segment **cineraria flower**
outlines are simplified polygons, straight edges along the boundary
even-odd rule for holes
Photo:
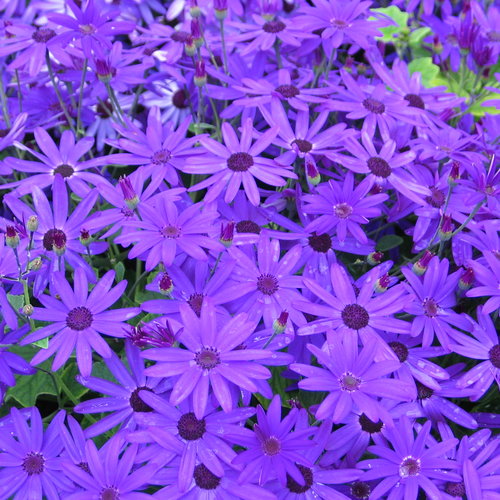
[[[203,300],[200,317],[186,304],[181,304],[179,308],[184,328],[178,339],[179,343],[186,347],[155,348],[144,351],[141,356],[159,362],[145,369],[146,375],[161,377],[179,376],[175,381],[170,397],[170,402],[175,405],[191,397],[195,416],[199,419],[203,417],[211,388],[216,399],[226,413],[231,411],[236,405],[230,390],[230,385],[234,384],[253,393],[258,391],[254,380],[268,379],[271,375],[270,371],[257,362],[270,356],[273,352],[261,349],[242,349],[238,348],[249,336],[255,328],[255,324],[248,322],[246,313],[239,313],[222,326],[217,325],[215,305],[209,300]]]
[[[455,462],[446,458],[446,453],[454,448],[458,443],[457,439],[451,438],[439,443],[430,441],[430,434],[431,422],[427,422],[419,429],[416,438],[414,425],[409,421],[407,417],[403,416],[396,427],[387,429],[387,440],[377,445],[368,447],[368,452],[380,457],[359,462],[358,467],[368,469],[362,477],[363,481],[374,479],[384,478],[371,492],[370,499],[377,500],[392,489],[391,498],[395,500],[417,500],[419,488],[423,490],[429,498],[442,498],[439,491],[433,480],[460,481],[460,476],[453,471],[458,466]],[[395,488],[396,484],[400,487]]]
[[[223,248],[221,244],[205,235],[218,215],[213,208],[199,203],[184,207],[180,214],[177,206],[171,199],[168,192],[162,193],[148,203],[142,203],[138,209],[142,220],[130,220],[123,223],[125,229],[115,242],[127,246],[134,241],[136,243],[129,253],[129,259],[138,258],[146,261],[146,270],[150,271],[161,262],[167,267],[171,266],[177,254],[184,253],[197,260],[207,260],[207,255],[203,248],[218,250]]]
[[[91,498],[98,498],[104,500],[113,500],[117,499],[130,500],[145,500],[151,498],[149,494],[137,492],[148,486],[157,467],[151,464],[136,468],[135,461],[139,445],[133,444],[124,447],[122,436],[114,435],[99,451],[93,441],[89,440],[85,444],[86,468],[81,467],[69,461],[63,462],[62,465],[65,475],[79,486],[79,490],[68,497],[68,500],[87,500]]]
[[[357,339],[347,337],[342,341],[332,332],[327,333],[327,343],[324,351],[311,344],[306,346],[325,369],[305,364],[293,363],[289,367],[294,371],[307,378],[300,380],[299,385],[300,389],[311,391],[328,391],[328,395],[319,406],[315,413],[315,417],[320,420],[331,417],[334,423],[338,423],[350,414],[354,405],[361,411],[373,422],[380,420],[387,424],[392,424],[392,419],[389,413],[377,400],[376,396],[402,401],[409,400],[413,396],[411,387],[404,382],[383,377],[396,371],[400,363],[396,360],[386,360],[374,362],[374,356],[378,348],[375,342],[368,343],[358,354]]]
[[[7,123],[3,122],[4,128],[0,128],[0,152],[8,147],[13,145],[15,141],[17,141],[21,139],[24,133],[25,124],[27,119],[27,113],[19,113],[9,127],[7,127]],[[0,165],[0,171],[4,166],[5,165]],[[3,170],[1,173],[4,174]]]
[[[110,381],[93,377],[77,377],[78,382],[85,387],[97,393],[105,394],[110,397],[103,397],[84,401],[75,406],[74,411],[78,413],[87,414],[113,412],[84,430],[86,437],[94,437],[101,434],[118,425],[121,431],[129,431],[134,430],[137,424],[136,415],[143,412],[149,412],[153,410],[140,398],[140,393],[144,391],[151,391],[155,393],[164,392],[169,385],[168,378],[163,382],[159,379],[147,378],[144,374],[144,362],[139,355],[139,349],[126,341],[125,350],[129,371],[118,356],[112,352],[110,357],[104,359],[105,364],[119,383],[118,385]]]
[[[35,498],[40,499],[46,497],[50,500],[59,500],[61,491],[69,492],[72,488],[70,482],[60,471],[59,456],[63,448],[63,444],[59,436],[59,424],[64,418],[65,412],[60,410],[44,432],[41,415],[36,407],[30,408],[29,426],[26,419],[17,408],[13,407],[10,414],[13,424],[12,432],[2,432],[0,436],[0,461],[1,465],[0,476],[0,498]]]
[[[95,185],[100,184],[101,176],[92,172],[87,172],[88,169],[109,163],[105,156],[83,161],[78,161],[91,149],[94,142],[93,138],[85,137],[75,142],[75,136],[71,131],[65,130],[62,135],[59,148],[48,133],[38,126],[33,132],[38,146],[44,154],[38,152],[23,144],[16,143],[17,148],[27,151],[43,163],[9,157],[3,161],[15,171],[31,173],[29,177],[7,184],[0,185],[2,189],[16,187],[16,193],[23,195],[32,191],[34,185],[41,189],[53,184],[56,174],[60,174],[69,185],[72,191],[82,198],[90,191],[90,187],[85,183],[89,182]]]
[[[381,215],[381,211],[378,206],[388,199],[388,195],[383,193],[367,196],[372,186],[372,182],[366,178],[354,188],[354,175],[348,171],[342,183],[333,181],[316,186],[316,193],[303,195],[302,199],[305,204],[302,209],[305,213],[319,215],[306,228],[309,232],[329,233],[334,227],[340,243],[344,242],[348,233],[352,235],[358,241],[363,244],[368,242],[368,238],[359,225],[369,223],[369,218],[374,218]]]
[[[65,363],[76,348],[76,359],[81,374],[87,378],[92,372],[92,349],[106,359],[111,356],[112,351],[100,334],[116,337],[125,337],[123,322],[137,315],[141,309],[134,307],[105,311],[122,296],[127,284],[125,279],[112,288],[112,283],[116,273],[112,270],[108,271],[97,283],[89,294],[88,281],[82,268],[77,267],[74,272],[74,285],[73,290],[62,272],[55,272],[52,284],[52,295],[41,295],[37,298],[45,308],[35,307],[31,317],[36,320],[47,321],[53,323],[31,333],[21,341],[21,345],[33,343],[54,334],[46,349],[41,349],[32,359],[31,364],[35,366],[55,354],[52,370],[56,371]],[[55,299],[56,294],[61,300]]]
[[[303,457],[300,451],[315,445],[308,437],[313,434],[315,429],[311,427],[304,429],[292,431],[297,422],[298,414],[298,408],[292,408],[286,417],[281,419],[282,409],[280,395],[275,395],[272,399],[266,414],[260,404],[257,408],[257,422],[254,426],[252,431],[246,429],[244,434],[237,437],[235,441],[246,448],[246,451],[240,452],[232,463],[237,466],[243,465],[244,467],[239,477],[240,483],[257,480],[259,485],[264,485],[275,476],[283,487],[287,484],[287,478],[290,477],[302,486],[307,485],[307,479],[299,467],[311,467],[309,460]]]
[[[111,156],[112,161],[121,165],[143,165],[142,174],[145,179],[151,177],[153,186],[157,186],[166,179],[173,187],[180,183],[176,169],[181,170],[186,158],[203,153],[198,149],[193,147],[200,137],[193,137],[186,140],[186,133],[191,121],[190,117],[186,118],[176,131],[171,121],[162,126],[159,108],[155,106],[150,109],[145,133],[130,122],[126,128],[116,126],[123,137],[116,141],[110,141],[121,149],[129,152],[117,154]]]
[[[451,344],[450,348],[452,351],[472,359],[484,360],[464,374],[457,382],[457,387],[462,388],[471,387],[475,390],[475,394],[471,399],[475,401],[479,400],[486,392],[494,381],[500,386],[500,343],[498,335],[493,322],[489,315],[485,313],[484,308],[479,307],[477,310],[478,323],[472,323],[472,338],[465,335],[461,335],[455,339],[457,343]],[[470,327],[466,331],[470,331]]]
[[[239,299],[236,305],[238,311],[248,312],[250,318],[259,321],[263,316],[266,327],[270,328],[282,311],[287,311],[292,321],[298,325],[304,325],[306,321],[302,313],[295,310],[291,303],[302,298],[296,289],[302,287],[302,277],[294,276],[301,254],[301,247],[297,245],[292,248],[280,259],[280,244],[278,240],[272,240],[264,234],[259,237],[257,248],[257,262],[240,249],[233,246],[227,251],[237,264],[233,271],[232,280],[234,284],[219,292],[230,300]]]
[[[415,316],[411,324],[411,335],[416,336],[422,334],[422,347],[428,347],[433,343],[434,335],[438,338],[442,346],[449,351],[450,337],[456,340],[460,334],[456,331],[454,327],[467,330],[471,324],[466,318],[454,312],[452,308],[456,303],[455,292],[461,274],[460,270],[448,275],[449,263],[447,259],[440,261],[438,257],[433,257],[423,278],[419,278],[410,268],[406,267],[401,270],[408,282],[404,284],[410,294],[414,294],[414,300],[404,309],[409,313]]]
[[[208,191],[204,198],[205,202],[210,202],[218,198],[221,193],[225,190],[224,202],[229,203],[233,201],[242,183],[248,200],[256,207],[260,202],[260,195],[255,178],[271,186],[284,186],[287,182],[281,177],[296,178],[296,175],[271,159],[259,156],[271,143],[278,133],[276,128],[269,129],[252,145],[253,124],[251,119],[247,119],[242,127],[242,133],[239,141],[234,130],[229,123],[223,122],[222,131],[225,146],[210,138],[203,136],[199,138],[200,142],[213,156],[205,155],[188,159],[183,171],[193,174],[214,174],[207,179],[190,188],[189,191],[196,191],[209,187]]]
[[[470,260],[468,265],[473,269],[475,279],[479,282],[481,286],[476,287],[466,293],[468,297],[489,297],[483,307],[483,312],[486,314],[496,311],[500,308],[500,262],[497,256],[490,251],[483,252],[484,258],[490,269],[477,261]]]
[[[372,343],[378,344],[381,351],[389,352],[389,356],[395,357],[376,332],[377,330],[398,333],[410,333],[410,324],[402,320],[393,318],[392,315],[403,310],[405,306],[411,299],[402,286],[398,285],[392,287],[380,294],[375,294],[375,276],[365,281],[359,292],[355,293],[353,285],[349,280],[346,272],[340,264],[335,263],[331,266],[330,275],[332,289],[335,295],[329,293],[321,287],[313,280],[307,278],[303,279],[304,285],[316,296],[321,299],[324,304],[318,304],[310,302],[298,302],[294,305],[300,310],[317,316],[323,319],[318,319],[299,329],[299,335],[306,335],[334,330],[338,336],[347,337],[359,334],[365,346]]]

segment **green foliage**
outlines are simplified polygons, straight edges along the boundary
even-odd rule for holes
[[[441,84],[437,79],[440,72],[440,68],[432,62],[432,57],[421,57],[413,60],[409,63],[408,68],[411,74],[417,72],[421,73],[422,83],[425,87],[433,87]]]
[[[377,251],[384,252],[390,250],[399,246],[403,243],[404,239],[399,236],[395,235],[385,235],[377,242],[376,249]]]
[[[403,33],[408,30],[407,25],[409,17],[409,14],[401,11],[398,7],[394,6],[372,9],[372,11],[377,12],[390,18],[395,24],[380,29],[384,36],[377,38],[387,43],[392,42]]]

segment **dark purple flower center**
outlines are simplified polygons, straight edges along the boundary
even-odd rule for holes
[[[155,152],[152,156],[151,158],[151,162],[155,165],[164,165],[168,163],[172,156],[170,151],[165,149],[159,149],[161,150]]]
[[[113,487],[106,487],[101,491],[100,496],[100,500],[119,500],[120,497],[119,492],[120,491]]]
[[[204,298],[204,294],[195,293],[191,295],[187,301],[190,306],[197,316],[200,316]]]
[[[86,472],[86,473],[91,474],[89,466],[87,462],[81,462],[76,466],[78,467]]]
[[[179,228],[175,226],[171,225],[167,225],[161,230],[161,234],[166,238],[172,239],[176,239],[180,237],[181,232]]]
[[[271,456],[277,455],[281,450],[282,446],[280,440],[275,436],[269,436],[263,441],[262,442],[262,450],[266,455]]]
[[[172,99],[172,103],[176,108],[181,109],[185,109],[188,105],[186,92],[182,89],[179,89],[173,94]]]
[[[498,344],[494,346],[489,350],[489,359],[493,366],[500,369],[500,344]]]
[[[45,459],[41,453],[33,452],[29,452],[23,460],[22,466],[24,470],[29,476],[37,474],[41,474],[45,468]]]
[[[432,318],[436,317],[437,313],[438,313],[439,307],[436,301],[432,298],[427,298],[423,300],[422,306],[424,310],[424,314],[428,317]]]
[[[365,98],[362,103],[365,108],[369,111],[376,114],[380,114],[384,113],[385,109],[385,105],[381,102],[377,100],[370,98]]]
[[[425,201],[431,205],[432,207],[439,208],[445,203],[445,196],[443,192],[438,189],[434,187],[430,187],[431,195],[426,197]]]
[[[261,230],[261,227],[256,223],[250,220],[245,220],[238,222],[235,227],[237,233],[247,233],[260,234]]]
[[[345,307],[341,314],[342,319],[345,325],[350,328],[354,330],[359,330],[367,326],[369,322],[369,315],[365,308],[357,304],[350,304]]]
[[[341,19],[340,19],[332,18],[334,19],[330,19],[330,23],[335,27],[340,30],[342,30],[349,26],[347,22]]]
[[[332,241],[330,235],[325,233],[318,235],[314,232],[308,239],[309,245],[312,249],[319,253],[327,253],[332,247]]]
[[[133,218],[135,215],[134,211],[128,208],[122,208],[121,211],[125,218]]]
[[[198,464],[194,469],[193,475],[196,485],[200,488],[204,490],[215,490],[219,485],[221,479],[215,475],[203,464]]]
[[[67,239],[65,234],[62,230],[58,229],[50,229],[44,234],[43,239],[43,247],[48,251],[52,251],[55,244],[58,248],[62,248],[65,246]]]
[[[286,485],[290,492],[295,493],[303,493],[309,490],[313,483],[313,471],[309,468],[299,464],[296,464],[304,479],[305,484],[301,485],[294,479],[288,474],[286,476],[287,480]]]
[[[369,484],[365,482],[359,481],[357,481],[351,484],[351,495],[355,497],[356,499],[365,500],[369,498],[371,492],[371,488]]]
[[[106,101],[101,101],[97,104],[96,108],[96,112],[99,117],[105,119],[106,119],[112,116],[113,112],[113,106],[109,100],[104,100]]]
[[[417,392],[417,398],[421,400],[430,398],[434,393],[434,391],[417,381],[416,380]]]
[[[257,279],[257,289],[261,292],[266,295],[273,295],[279,288],[278,280],[274,275],[270,274],[261,274]]]
[[[415,94],[408,94],[404,96],[404,98],[407,102],[408,100],[409,106],[418,108],[423,109],[425,109],[425,105],[424,102],[421,97]]]
[[[400,477],[404,478],[412,476],[418,476],[421,470],[421,463],[420,459],[408,456],[404,458],[399,467],[399,473]]]
[[[191,35],[187,32],[183,31],[175,31],[171,36],[171,40],[183,43],[187,41],[190,36]]]
[[[309,152],[311,151],[313,146],[312,143],[306,140],[302,139],[295,139],[292,143],[292,144],[296,144],[300,152],[305,153]]]
[[[398,358],[401,363],[405,362],[407,360],[409,352],[407,347],[403,344],[399,342],[395,341],[389,343],[389,345]]]
[[[188,412],[190,413],[183,414],[180,418],[177,425],[180,437],[189,441],[194,441],[202,438],[206,430],[206,424],[205,419],[198,420],[193,412]]]
[[[350,372],[345,372],[339,379],[340,389],[347,392],[353,392],[358,390],[361,384],[361,379],[360,379]]]
[[[263,30],[267,33],[277,33],[283,31],[286,27],[285,23],[281,21],[277,20],[273,20],[273,21],[266,22],[263,26]]]
[[[91,311],[87,308],[83,306],[79,306],[74,308],[69,312],[67,316],[66,321],[67,326],[73,330],[78,331],[82,331],[91,326],[93,319]]]
[[[292,85],[288,84],[284,84],[277,87],[276,87],[275,91],[282,95],[283,97],[287,99],[292,98],[300,94],[300,90],[296,87]]]
[[[227,160],[227,165],[229,169],[235,172],[246,172],[250,167],[254,165],[253,157],[249,154],[244,152],[239,152],[237,153],[233,153]]]
[[[61,177],[67,178],[72,176],[74,172],[74,168],[71,166],[67,164],[61,164],[54,169],[53,172],[54,175],[59,174],[63,176]]]
[[[445,486],[445,492],[450,495],[456,497],[462,497],[466,495],[466,492],[464,482],[455,483],[451,482],[447,482]]]
[[[195,355],[195,361],[202,369],[210,370],[217,366],[220,362],[220,358],[219,351],[212,347],[205,347],[198,351]]]
[[[374,175],[383,178],[388,178],[391,174],[392,170],[390,166],[387,161],[382,158],[378,157],[372,157],[367,160],[367,165],[369,169]]]
[[[132,393],[129,399],[129,403],[134,412],[150,412],[155,411],[151,407],[142,400],[139,395],[139,392],[143,390],[153,392],[151,388],[145,386],[141,386],[136,388]]]
[[[39,28],[33,33],[32,38],[35,42],[40,43],[46,43],[56,35],[55,31],[49,28]]]
[[[379,433],[383,427],[384,425],[382,421],[378,419],[378,422],[374,422],[370,419],[363,413],[359,416],[359,423],[363,431],[364,431],[371,434]]]
[[[353,211],[353,207],[347,203],[343,202],[333,206],[333,210],[335,215],[339,218],[341,219],[345,219],[349,217],[352,213]]]

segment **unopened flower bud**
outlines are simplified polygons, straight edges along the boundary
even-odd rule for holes
[[[186,39],[184,48],[187,56],[192,57],[196,54],[196,45],[193,36],[189,35]]]
[[[34,307],[30,304],[25,304],[27,305],[24,305],[22,310],[24,315],[29,316],[31,316],[32,315],[34,311]]]
[[[33,232],[37,230],[39,226],[39,221],[37,216],[35,215],[33,215],[29,217],[26,224],[28,231]]]
[[[136,193],[129,178],[122,176],[119,180],[119,185],[122,191],[124,198],[126,204],[129,209],[134,210],[137,206],[139,202],[139,198]]]
[[[375,252],[371,252],[367,257],[367,261],[370,265],[374,266],[379,264],[381,263],[384,256],[385,255],[381,252],[377,251]]]
[[[430,262],[430,261],[434,255],[433,253],[427,250],[426,250],[424,254],[418,261],[413,264],[413,268],[412,268],[414,273],[419,276],[424,274],[426,271]]]
[[[197,0],[191,0],[190,5],[190,14],[192,18],[199,18],[201,15],[201,10],[198,4]]]
[[[92,239],[92,238],[88,230],[84,228],[83,227],[80,231],[80,241],[84,246],[88,246],[90,243]]]
[[[29,263],[29,269],[35,271],[40,270],[43,264],[42,259],[39,257],[38,257],[34,259]]]
[[[170,296],[174,288],[174,285],[172,280],[168,273],[164,272],[161,276],[159,281],[158,282],[158,288],[160,293],[167,296]]]
[[[14,226],[6,226],[5,241],[6,245],[14,249],[19,245],[20,239],[19,234]]]
[[[109,82],[116,73],[116,69],[111,66],[108,61],[101,59],[96,59],[95,63],[95,67],[96,73],[100,81],[105,82],[103,83]]]
[[[386,291],[389,287],[390,286],[392,281],[393,281],[387,273],[377,279],[374,285],[374,288],[377,293],[381,293]]]
[[[311,158],[307,158],[306,161],[306,172],[307,180],[311,185],[315,186],[321,182],[321,176],[319,172],[313,159]]]
[[[224,20],[227,16],[228,12],[228,9],[227,0],[214,0],[214,13],[216,18],[220,20]]]
[[[472,268],[469,268],[465,269],[459,280],[459,288],[462,290],[466,290],[470,289],[474,281],[474,272]]]
[[[234,236],[234,233],[235,223],[231,221],[226,224],[221,224],[220,238],[219,241],[227,248],[229,248],[232,244]]]
[[[198,60],[195,65],[195,69],[194,80],[195,85],[199,87],[203,87],[206,84],[207,80],[207,74],[205,69],[205,65],[203,61],[204,60]]]
[[[191,22],[191,35],[195,44],[196,48],[200,48],[203,44],[203,38],[200,21],[197,19],[193,19]]]
[[[64,254],[66,250],[66,244],[67,240],[66,235],[62,230],[55,230],[53,234],[53,238],[52,247],[53,250],[56,255],[60,256]]]
[[[446,241],[450,239],[452,235],[454,228],[454,224],[453,226],[451,216],[446,215],[443,217],[443,221],[440,228],[439,229],[438,233],[441,240],[442,241]]]
[[[285,331],[289,315],[289,313],[285,311],[282,311],[279,316],[273,323],[273,329],[275,334],[280,334],[284,332]]]
[[[460,163],[457,161],[453,161],[452,165],[451,170],[448,177],[448,183],[451,187],[452,186],[456,185],[456,181],[460,179],[461,176],[460,171]]]

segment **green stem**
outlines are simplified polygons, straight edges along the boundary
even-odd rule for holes
[[[81,111],[83,99],[84,87],[86,79],[87,68],[88,64],[88,60],[89,59],[85,58],[83,64],[82,75],[81,79],[78,99],[77,112],[77,121],[76,123],[77,133],[80,133],[81,129]]]
[[[7,128],[11,128],[11,124],[10,117],[8,111],[7,100],[3,83],[3,71],[1,71],[0,74],[0,96],[2,107],[2,111],[5,123]]]
[[[276,39],[274,46],[277,63],[279,69],[283,68],[282,60],[280,51],[279,50],[280,45],[278,39]]]
[[[19,109],[19,113],[22,113],[23,109],[23,95],[21,89],[19,74],[18,70],[16,68],[15,72],[16,78],[16,82],[18,94]]]
[[[221,35],[222,48],[223,58],[223,63],[224,71],[227,76],[228,72],[228,66],[227,51],[225,38],[224,21],[223,19],[219,19],[219,23]]]
[[[121,124],[121,125],[125,125],[124,116],[125,116],[123,111],[114,91],[110,85],[109,82],[105,82],[105,86],[109,97],[115,109],[116,109],[118,118]]]

